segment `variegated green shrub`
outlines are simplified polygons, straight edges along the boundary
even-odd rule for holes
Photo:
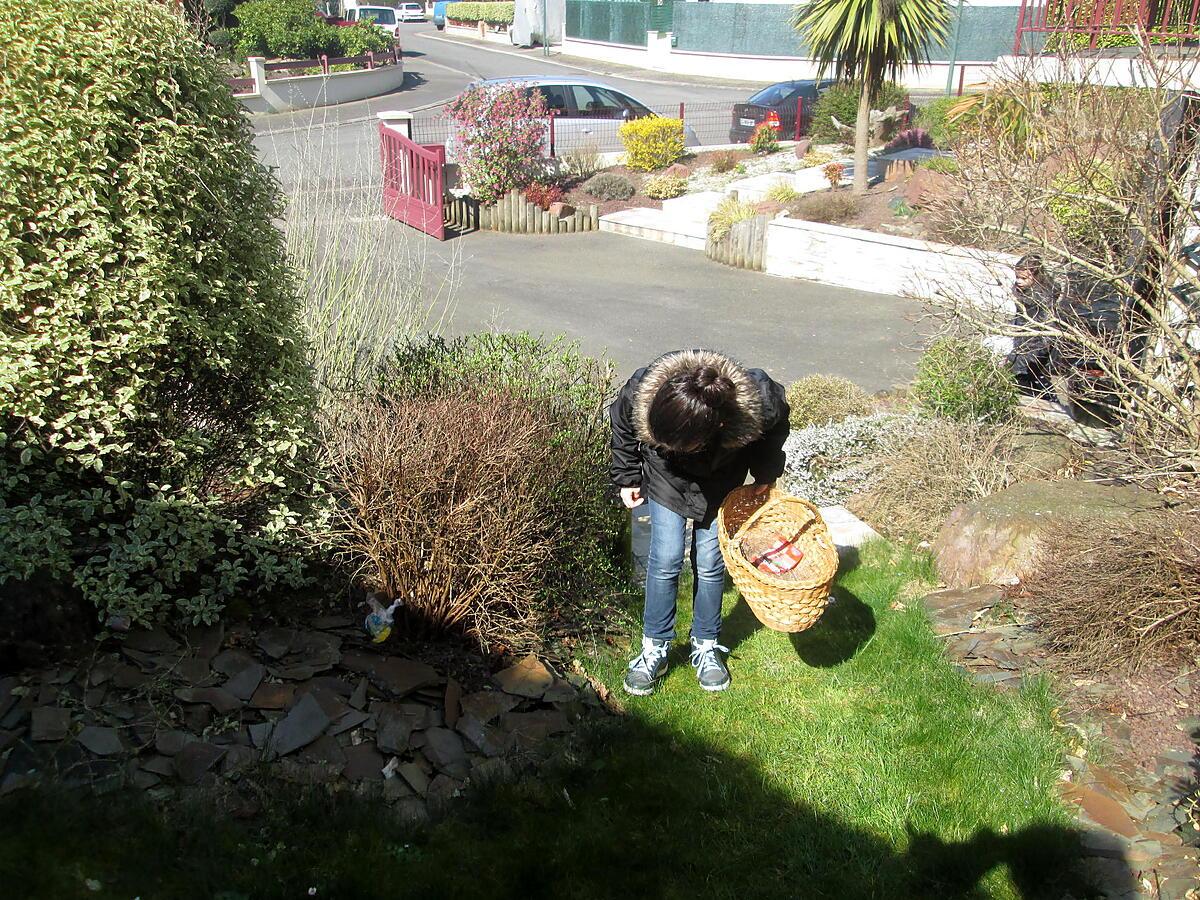
[[[182,20],[152,0],[74,0],[66,17],[61,7],[32,0],[0,0],[0,126],[5,148],[0,157],[0,583],[35,576],[74,585],[103,611],[145,620],[175,615],[211,621],[229,598],[296,576],[296,565],[280,553],[279,540],[297,487],[304,483],[311,395],[295,286],[273,218],[281,211],[277,186],[257,161],[247,127],[217,65]]]

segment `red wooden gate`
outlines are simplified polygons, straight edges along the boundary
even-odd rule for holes
[[[419,145],[396,130],[381,122],[379,126],[383,180],[383,205],[386,214],[439,240],[445,240],[444,209],[444,172],[445,148],[441,145]]]

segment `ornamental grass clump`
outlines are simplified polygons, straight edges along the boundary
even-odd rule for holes
[[[548,128],[546,103],[539,91],[527,92],[517,84],[480,85],[465,91],[446,105],[446,112],[452,123],[454,145],[461,171],[472,195],[483,203],[494,203],[514,188],[520,188],[534,181],[544,170],[543,152]]]
[[[687,178],[682,176],[663,173],[646,179],[642,187],[642,193],[648,198],[661,200],[674,198],[683,195],[687,188]]]
[[[622,123],[618,132],[626,152],[625,163],[631,170],[652,171],[666,168],[681,159],[686,152],[684,124],[681,119],[656,116],[647,116]]]
[[[710,240],[716,242],[725,239],[730,233],[735,224],[752,218],[758,213],[755,204],[738,200],[735,196],[726,196],[710,215],[708,221],[708,236]]]
[[[4,0],[0,4],[0,40],[7,57],[0,79],[0,130],[7,136],[0,172],[0,444],[0,583],[33,579],[67,586],[102,612],[145,622],[168,617],[212,622],[227,601],[298,579],[300,571],[280,538],[296,517],[291,508],[307,478],[313,398],[298,315],[298,291],[274,220],[282,213],[277,185],[259,162],[245,119],[218,66],[183,20],[158,3],[77,0],[66,18],[52,5]]]

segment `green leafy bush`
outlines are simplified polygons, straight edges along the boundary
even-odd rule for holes
[[[683,195],[687,188],[687,178],[682,176],[663,173],[649,178],[642,185],[642,193],[648,198],[661,200],[674,198]]]
[[[787,390],[787,398],[790,408],[790,424],[796,429],[842,421],[850,416],[867,416],[874,410],[870,396],[854,382],[841,377],[816,374],[804,377],[792,383]]]
[[[364,55],[369,52],[377,54],[389,52],[394,44],[392,38],[381,29],[369,23],[361,22],[349,27],[336,28],[338,40],[336,55],[346,57],[354,57]]]
[[[602,172],[595,175],[583,184],[583,190],[592,197],[602,201],[613,200],[627,200],[636,193],[636,187],[629,179],[614,173]]]
[[[515,2],[456,2],[447,4],[445,14],[447,19],[459,22],[473,23],[482,22],[492,25],[512,25],[514,20]]]
[[[240,55],[290,59],[306,59],[324,55],[340,55],[340,29],[316,19],[311,0],[249,0],[235,7],[234,14],[239,24],[233,31],[234,48]]]
[[[728,236],[734,225],[739,222],[748,220],[758,214],[755,204],[738,200],[735,196],[726,196],[710,215],[708,221],[708,238],[714,242],[723,240]]]
[[[942,338],[935,341],[919,359],[912,393],[918,404],[929,413],[960,422],[1005,422],[1016,414],[1018,398],[1017,386],[1011,371],[989,350],[977,342],[953,338]]]
[[[955,106],[962,103],[962,98],[957,96],[948,96],[935,99],[918,108],[915,117],[915,125],[927,131],[935,146],[941,149],[949,149],[962,134],[961,121],[949,121],[948,114]]]
[[[814,108],[810,133],[813,140],[820,142],[836,142],[844,139],[833,125],[832,118],[852,128],[856,120],[861,87],[855,83],[835,85],[820,96]],[[908,99],[908,93],[895,82],[885,82],[873,106],[874,109],[902,108]]]
[[[365,587],[406,600],[406,613],[436,628],[465,631],[487,649],[521,649],[536,644],[550,621],[616,583],[620,553],[621,518],[610,498],[607,473],[609,435],[604,417],[611,367],[579,354],[574,345],[517,334],[486,333],[450,340],[430,336],[402,345],[382,370],[376,394],[353,398],[326,419],[329,489],[337,498],[332,531],[339,556]]]
[[[294,561],[281,555],[280,537],[295,516],[288,508],[305,477],[311,395],[295,285],[274,220],[281,212],[277,186],[258,161],[249,131],[216,63],[182,20],[157,3],[78,0],[67,18],[53,5],[3,2],[0,37],[8,58],[0,91],[0,130],[9,137],[0,162],[0,183],[21,188],[0,193],[0,497],[0,582],[38,578],[73,585],[101,610],[148,620],[169,615],[211,621],[226,601],[299,576]]]

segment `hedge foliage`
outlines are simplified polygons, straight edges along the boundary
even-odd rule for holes
[[[8,56],[0,78],[0,128],[7,140],[0,164],[0,581],[37,577],[72,585],[102,610],[148,621],[175,612],[193,620],[212,621],[229,598],[297,577],[297,568],[280,554],[277,539],[293,515],[287,504],[302,481],[311,399],[295,286],[273,218],[281,213],[277,186],[257,160],[250,133],[217,65],[183,21],[152,0],[75,0],[67,17],[59,7],[26,0],[0,0],[0,41]]]
[[[446,18],[458,22],[476,23],[481,21],[491,25],[513,25],[515,10],[515,2],[455,2],[447,4],[445,12]]]
[[[816,142],[836,142],[846,140],[831,123],[834,116],[841,124],[853,127],[856,120],[861,87],[856,83],[847,83],[834,86],[821,95],[814,107],[810,128],[810,136]],[[885,110],[893,106],[900,108],[907,102],[909,94],[900,86],[890,81],[884,83],[873,105],[874,109]]]
[[[323,22],[316,18],[311,0],[250,0],[237,6],[233,11],[240,25],[232,31],[234,47],[240,55],[287,59],[309,59],[321,56],[359,56],[369,51],[382,53],[392,46],[392,38],[376,26],[366,23],[340,28]]]
[[[625,163],[630,169],[648,171],[666,168],[679,160],[686,153],[683,119],[654,116],[648,116],[624,122],[619,128],[618,132],[626,151]]]

